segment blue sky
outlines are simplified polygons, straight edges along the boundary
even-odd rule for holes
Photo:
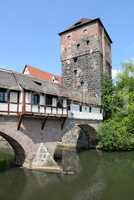
[[[120,68],[120,64],[124,61],[134,58],[134,0],[123,0],[114,0],[110,1],[106,0],[58,0],[1,0],[0,3],[0,67],[4,67],[18,71],[22,71],[25,64],[29,64],[57,74],[61,73],[60,53],[60,39],[58,35],[59,32],[64,30],[82,17],[93,18],[100,17],[113,41],[112,53],[113,55],[113,68],[116,69]]]

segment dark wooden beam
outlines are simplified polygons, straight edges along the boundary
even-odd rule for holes
[[[44,118],[41,128],[41,130],[43,130],[45,126],[46,122],[48,118],[48,116],[45,118]]]
[[[63,118],[61,125],[61,129],[65,128],[64,127],[64,123],[65,124],[67,118],[65,118],[67,117]]]
[[[19,118],[18,125],[17,126],[17,130],[20,130],[21,125],[23,118],[24,115],[22,113]]]

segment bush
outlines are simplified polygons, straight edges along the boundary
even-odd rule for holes
[[[111,85],[109,84],[110,88],[106,88],[104,92],[104,103],[103,101],[104,112],[110,111],[111,114],[109,119],[105,121],[104,122],[101,126],[98,131],[99,147],[105,150],[130,150],[134,149],[134,64],[132,63],[128,63],[125,65],[123,65],[123,71],[119,76],[117,80],[116,85],[112,87],[113,89],[111,94],[108,92],[111,91]],[[108,102],[107,99],[111,99]],[[110,107],[109,105],[110,102]]]

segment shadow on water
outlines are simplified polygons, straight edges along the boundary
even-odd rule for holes
[[[13,152],[9,152],[9,149],[4,148],[2,149],[1,147],[0,152],[0,172],[1,172],[10,168],[12,164],[13,160],[14,162],[15,157]]]
[[[134,178],[134,152],[122,153],[107,153],[97,152],[93,150],[89,151],[83,151],[78,154],[74,151],[65,151],[65,150],[61,152],[62,158],[59,163],[63,165],[65,171],[74,170],[74,175],[54,174],[48,174],[41,171],[33,171],[21,169],[13,169],[5,171],[0,174],[0,199],[5,200],[45,200],[43,199],[50,200],[110,200],[127,200],[133,200],[134,192],[133,188]]]

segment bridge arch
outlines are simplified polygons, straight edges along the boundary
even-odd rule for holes
[[[98,126],[98,124],[85,122],[77,122],[72,125],[69,126],[69,129],[65,130],[64,134],[62,138],[61,144],[59,145],[70,147],[74,147],[78,149],[86,149],[95,148],[97,143],[96,134],[97,134],[96,130]]]
[[[0,131],[0,136],[4,138],[10,145],[13,149],[15,154],[15,158],[13,162],[13,165],[16,166],[23,166],[23,164],[25,160],[25,152],[23,148],[15,139],[8,135]]]
[[[80,124],[78,125],[80,128],[78,135],[76,146],[77,149],[90,149],[95,148],[97,143],[96,134],[96,129],[90,125],[88,124]]]

